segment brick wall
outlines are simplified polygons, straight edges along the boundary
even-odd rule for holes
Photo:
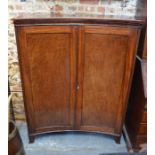
[[[120,15],[125,14],[123,15],[133,16],[135,13],[135,11],[137,0],[26,0],[26,2],[22,2],[19,0],[9,0],[9,11],[11,16],[14,15],[18,14],[20,12],[51,12],[70,13],[82,13],[101,14],[109,14],[111,15],[115,14]],[[126,1],[126,3],[123,2]]]
[[[127,3],[121,3],[124,1],[120,0],[27,0],[24,2],[19,1],[21,0],[9,0],[9,17],[10,19],[14,17],[18,16],[19,13],[30,12],[30,13],[37,12],[43,12],[47,13],[52,12],[52,13],[73,14],[77,13],[82,14],[97,14],[102,15],[106,14],[113,15],[122,15],[133,16],[135,15],[136,7],[137,0],[127,0]],[[14,28],[11,20],[9,20],[9,44],[8,55],[9,77],[9,81],[11,89],[12,92],[16,92],[17,95],[13,98],[13,102],[15,115],[17,119],[25,119],[24,109],[21,84],[17,54],[16,43],[15,39]]]

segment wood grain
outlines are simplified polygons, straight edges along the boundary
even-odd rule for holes
[[[67,24],[73,25],[90,24],[109,24],[118,25],[123,26],[121,25],[136,26],[143,26],[147,21],[146,16],[140,15],[136,16],[131,16],[119,15],[121,16],[115,15],[101,15],[83,14],[58,14],[40,13],[19,13],[18,17],[14,18],[13,20],[15,25],[18,26],[40,25],[49,25],[53,24],[57,25],[62,24],[60,25]]]
[[[25,106],[27,110],[28,123],[30,130],[30,134],[36,130],[40,130],[42,129],[46,130],[49,128],[55,130],[55,127],[59,127],[63,129],[72,129],[74,125],[74,116],[75,94],[75,83],[76,73],[74,69],[76,64],[75,53],[76,55],[75,43],[76,39],[74,39],[75,35],[74,27],[68,27],[64,26],[58,27],[45,27],[28,27],[20,28],[17,33],[19,38],[18,43],[20,46],[19,52],[19,56],[21,60],[21,70],[23,77],[23,81],[25,93]],[[22,35],[22,41],[20,38]]]
[[[83,25],[80,21],[76,19],[77,24],[73,24],[69,25],[72,20],[70,22],[66,23],[57,24],[55,19],[51,20],[56,25],[46,25],[47,23],[43,19],[44,24],[40,23],[41,19],[39,19],[38,24],[23,25],[24,19],[19,21],[15,21],[16,34],[18,49],[24,96],[24,102],[26,110],[26,114],[28,125],[30,143],[33,142],[36,135],[57,131],[68,131],[72,130],[79,131],[87,131],[100,132],[114,136],[116,142],[119,143],[123,125],[132,77],[139,38],[141,22],[136,26],[135,26],[134,22],[126,27],[127,22],[123,22],[121,26],[113,21],[99,20],[106,24],[100,25],[92,24],[96,20],[91,20],[91,25]],[[59,20],[67,22],[67,19]],[[87,24],[88,20],[85,21]]]
[[[105,132],[112,134],[120,135],[121,134],[123,118],[125,111],[127,102],[126,102],[129,89],[129,84],[131,80],[133,67],[136,51],[135,51],[137,44],[136,40],[138,39],[138,31],[133,29],[122,28],[116,27],[112,27],[84,26],[86,27],[81,27],[80,38],[79,52],[78,61],[78,80],[79,86],[77,106],[78,106],[77,117],[78,128],[84,130],[98,130],[100,127],[100,131]]]
[[[144,92],[143,77],[142,68],[143,62],[142,62],[137,59],[134,74],[130,96],[129,101],[127,113],[125,122],[127,131],[134,150],[139,150],[140,148],[140,144],[148,142],[147,141],[147,111],[146,107],[147,103],[147,99]]]

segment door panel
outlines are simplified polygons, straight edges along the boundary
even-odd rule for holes
[[[83,89],[83,97],[82,120],[82,124],[89,126],[96,126],[103,127],[108,125],[111,128],[113,128],[115,124],[115,117],[117,113],[117,106],[119,106],[118,100],[120,95],[123,76],[125,64],[127,45],[128,38],[124,36],[114,36],[98,34],[85,34],[85,54],[84,58],[85,58],[84,70]],[[113,46],[107,46],[107,43],[112,44],[113,42]],[[94,44],[95,41],[95,46]],[[116,68],[117,65],[117,70]]]
[[[76,115],[78,128],[82,130],[89,130],[106,132],[112,134],[120,132],[121,123],[123,116],[123,111],[125,111],[125,108],[127,92],[132,71],[131,67],[134,63],[134,59],[136,48],[137,30],[131,30],[126,28],[108,27],[95,27],[88,26],[81,28],[79,52],[78,63],[78,81],[79,85],[78,98],[78,104],[77,102],[78,111]],[[124,85],[127,87],[124,89]],[[116,131],[117,128],[120,131]]]
[[[75,55],[76,51],[75,47],[76,35],[74,27],[64,26],[40,26],[36,27],[27,27],[19,29],[19,34],[24,38],[20,45],[22,46],[19,54],[22,63],[21,67],[23,76],[23,80],[28,82],[29,88],[25,82],[24,86],[26,99],[26,103],[25,105],[27,109],[31,109],[31,111],[27,110],[30,123],[30,128],[34,129],[39,132],[43,130],[52,130],[59,129],[57,130],[66,129],[72,129],[74,124],[75,87],[76,67],[76,60]],[[27,71],[23,68],[27,67]],[[33,118],[33,120],[30,119]]]

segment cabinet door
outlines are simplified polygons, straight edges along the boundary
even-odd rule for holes
[[[76,28],[68,26],[32,26],[28,27],[16,27],[17,39],[20,63],[23,82],[25,105],[29,130],[30,133],[37,133],[55,130],[59,130],[72,129],[74,124],[75,87],[76,67],[76,60],[75,56],[76,52]]]
[[[122,124],[124,117],[129,89],[134,65],[138,38],[139,38],[139,31],[134,28],[113,27],[99,26],[84,26],[86,27],[81,27],[79,51],[78,60],[78,89],[77,108],[78,110],[76,114],[77,128],[83,130],[98,131],[118,136],[121,132]]]
[[[143,48],[142,59],[147,59],[147,31],[145,34],[145,38]]]

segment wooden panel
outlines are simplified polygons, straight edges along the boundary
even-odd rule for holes
[[[63,24],[70,24],[75,25],[75,24],[79,25],[88,24],[109,24],[120,25],[133,26],[137,25],[138,26],[142,26],[146,24],[146,17],[145,17],[141,14],[140,13],[137,17],[136,15],[131,17],[132,16],[119,15],[121,16],[115,15],[100,15],[96,14],[92,15],[93,14],[76,14],[76,16],[75,18],[75,14],[59,14],[55,13],[55,14],[37,12],[39,13],[29,13],[25,12],[27,13],[22,13],[17,16],[17,17],[13,19],[15,25],[19,25],[21,26],[26,25],[28,26],[33,24],[34,25],[45,25],[56,24],[54,25]],[[142,0],[139,2],[141,3]],[[140,10],[137,11],[140,12]],[[92,3],[92,0],[91,1]]]
[[[137,144],[140,144],[147,143],[147,136],[138,136],[137,139]]]
[[[142,123],[141,125],[140,123],[139,134],[142,135],[147,135],[147,124],[146,123]]]
[[[142,57],[143,59],[147,59],[147,33],[146,31],[145,37],[143,50]]]
[[[142,119],[142,123],[147,123],[147,111],[144,111],[143,114]]]
[[[78,99],[78,109],[77,116],[78,128],[88,130],[100,129],[100,131],[108,133],[113,134],[119,135],[121,131],[121,127],[125,111],[126,103],[132,72],[132,67],[134,63],[136,48],[136,43],[138,38],[138,34],[136,29],[132,29],[113,27],[93,27],[89,26],[87,27],[81,28],[80,41],[80,49],[78,61],[79,72],[78,79],[79,86]]]
[[[85,63],[84,68],[83,91],[83,96],[82,121],[82,125],[87,126],[107,126],[114,129],[115,124],[115,120],[117,112],[118,103],[123,77],[124,70],[124,66],[126,54],[127,44],[128,38],[125,37],[96,34],[85,34],[85,41],[86,42],[85,49]],[[113,41],[113,47],[107,46],[107,43],[111,44]],[[121,47],[118,52],[117,46]],[[117,69],[113,67],[117,65]],[[111,97],[108,95],[112,95]],[[117,89],[117,91],[114,90]]]
[[[97,29],[93,28],[95,27],[90,26],[86,26],[85,31],[85,33],[95,34],[93,33],[98,34],[102,34],[107,35],[105,34],[110,35],[130,35],[131,31],[132,33],[131,29],[125,28],[124,27],[120,28],[119,27],[119,32],[118,29],[116,27],[112,27],[104,26],[105,27],[101,26],[97,26]]]
[[[147,114],[145,107],[147,103],[147,100],[144,93],[143,76],[141,63],[142,62],[137,59],[132,83],[131,91],[129,101],[128,108],[126,116],[126,120],[125,122],[130,140],[132,144],[134,149],[139,149],[139,144],[143,141],[144,143],[147,137],[145,133],[146,132]],[[139,136],[144,136],[144,137],[140,138],[140,142],[139,139],[137,142],[137,140]],[[145,127],[140,128],[143,123]],[[145,134],[145,136],[143,135]],[[141,140],[142,138],[142,141]]]
[[[40,26],[36,27],[27,27],[19,28],[18,32],[19,51],[19,55],[21,62],[21,68],[23,80],[24,84],[23,87],[25,91],[25,104],[27,111],[27,118],[29,123],[30,133],[34,133],[37,129],[37,131],[55,130],[56,127],[62,129],[72,129],[74,124],[75,85],[76,62],[75,55],[76,51],[75,47],[76,43],[74,27],[64,26],[55,26],[51,27],[45,26]]]

